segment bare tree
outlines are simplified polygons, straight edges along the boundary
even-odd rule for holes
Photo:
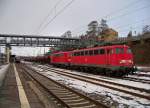
[[[145,25],[142,30],[142,33],[145,34],[146,33],[150,33],[150,25]]]

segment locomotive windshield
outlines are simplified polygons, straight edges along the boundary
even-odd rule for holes
[[[124,48],[116,48],[116,54],[123,54],[124,52]]]

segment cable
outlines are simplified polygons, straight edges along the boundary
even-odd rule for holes
[[[150,19],[150,17],[148,18],[137,21],[133,23],[132,24],[137,24]],[[130,26],[131,24],[127,24],[125,25],[124,25],[116,27],[114,28],[118,29]]]
[[[140,25],[133,27],[131,27],[132,31],[137,31],[132,29],[142,28],[141,29],[143,28],[145,24],[141,25]],[[120,32],[118,33],[123,33],[131,31],[128,29],[123,29],[118,31]]]
[[[103,17],[105,18],[111,15],[112,14],[114,14],[120,12],[120,11],[128,9],[128,7],[129,7],[141,2],[143,0],[136,0],[134,1],[122,8],[108,14]]]
[[[123,14],[116,18],[119,18],[126,15],[130,14],[136,11],[137,12],[141,11],[142,10],[146,8],[149,8],[150,6],[150,5],[148,5],[137,9],[133,11],[131,11],[127,13]],[[110,19],[111,20],[117,19],[115,18],[117,17]],[[139,10],[140,11],[138,11],[138,10]],[[148,19],[149,19],[149,18],[148,17]],[[77,33],[78,33],[78,32],[77,31]]]
[[[150,8],[150,5],[148,5],[137,9],[133,11],[131,11],[129,12],[116,17],[109,19],[109,21],[119,18],[123,16],[125,16],[132,13],[136,11],[137,12],[141,11],[142,10],[146,8]],[[139,10],[140,11],[138,11],[138,10]]]
[[[131,24],[130,24],[126,24],[126,25],[119,26],[117,27],[113,27],[116,29],[120,29],[118,30],[116,31],[120,31],[121,28],[121,32],[123,27],[124,28],[131,26]],[[146,21],[150,19],[150,17],[143,19],[135,22],[133,23],[132,24],[136,24],[143,23],[143,21]],[[86,30],[82,30],[76,33],[77,34],[78,34],[85,31]],[[124,29],[122,30],[126,30],[126,32],[129,31],[129,27],[128,29]],[[134,28],[139,27],[137,26],[135,27],[131,27]],[[83,32],[82,34],[84,34]]]
[[[134,1],[120,9],[110,13],[100,18],[102,18],[107,17],[111,15],[112,14],[117,13],[125,9],[125,10],[129,8],[128,7],[132,6],[142,1],[143,0],[136,0]],[[81,28],[82,27],[87,25],[83,25],[71,31],[74,31]]]
[[[71,2],[70,2],[57,13],[56,14],[50,21],[46,24],[45,25],[41,31],[45,29],[56,17],[60,14],[68,7],[76,0],[71,0]]]
[[[127,25],[123,25],[116,27],[113,28],[117,29],[119,29],[122,28],[120,29],[125,28],[132,25],[130,24],[125,24]],[[142,22],[150,19],[150,17],[148,18],[147,18],[137,21],[131,24],[137,24],[142,23]],[[77,34],[78,34],[80,33],[85,34],[81,32],[87,31],[85,30],[81,30],[77,32],[76,33]],[[75,34],[75,33],[74,33],[74,34]]]
[[[55,5],[52,9],[51,7],[51,9],[46,17],[44,17],[44,18],[40,24],[37,28],[35,32],[39,30],[42,26],[44,23],[48,18],[56,7],[62,2],[60,1],[64,1],[63,0],[59,0]]]

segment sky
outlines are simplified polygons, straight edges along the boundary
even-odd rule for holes
[[[0,34],[19,34],[38,35],[45,36],[43,35],[50,36],[60,36],[68,30],[72,31],[73,36],[77,36],[85,33],[87,29],[87,26],[91,21],[96,20],[99,22],[103,18],[107,20],[107,24],[112,28],[118,31],[120,37],[124,37],[128,34],[129,30],[136,31],[135,35],[139,32],[141,32],[143,25],[150,25],[150,14],[147,13],[150,11],[150,0],[74,0],[64,11],[60,12],[66,5],[73,0],[0,0]],[[44,48],[30,48],[16,47],[12,47],[12,54],[27,55],[38,55],[44,53]],[[46,47],[45,50],[49,50]],[[58,16],[54,16],[58,14]],[[3,48],[0,49],[3,50]]]

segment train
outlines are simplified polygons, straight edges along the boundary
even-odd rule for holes
[[[10,58],[9,59],[10,63],[16,62],[14,63],[20,63],[20,59],[15,55],[10,55]]]
[[[74,69],[78,69],[90,71],[92,73],[96,72],[99,73],[107,75],[120,76],[129,75],[127,74],[133,73],[136,69],[134,64],[133,55],[133,54],[129,46],[125,45],[109,45],[107,46],[100,46],[96,47],[79,49],[70,51],[62,51],[53,53],[47,57],[47,61],[51,64],[58,67],[64,67]],[[44,59],[40,59],[40,61],[46,61],[45,57]],[[38,58],[35,59],[38,61]]]

